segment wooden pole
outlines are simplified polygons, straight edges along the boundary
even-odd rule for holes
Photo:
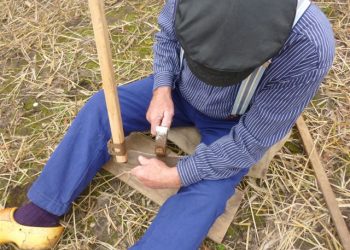
[[[89,7],[91,15],[97,50],[100,65],[103,84],[108,114],[111,130],[113,144],[117,145],[117,149],[116,162],[127,162],[127,157],[125,147],[125,140],[120,109],[116,86],[112,61],[111,51],[104,9],[104,4],[103,0],[89,0]]]
[[[313,142],[313,140],[305,122],[302,116],[300,116],[297,121],[296,124],[300,134],[306,151],[309,157],[312,166],[315,172],[316,177],[320,188],[324,196],[324,197],[337,231],[342,244],[345,250],[350,250],[350,235],[347,227],[343,218],[334,194],[333,192],[325,171],[323,167],[317,151]]]

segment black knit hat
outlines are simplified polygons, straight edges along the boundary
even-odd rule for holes
[[[240,82],[247,77],[257,68],[277,54],[287,39],[292,28],[297,6],[297,0],[178,0],[177,4],[175,24],[177,37],[184,51],[184,55],[188,65],[192,72],[201,80],[208,84],[216,86],[229,86]]]

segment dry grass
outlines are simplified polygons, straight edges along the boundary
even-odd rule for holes
[[[25,191],[38,174],[85,100],[100,88],[100,78],[89,15],[86,1],[73,0],[57,1],[25,1],[1,0],[0,5],[0,142],[0,207],[18,205],[25,201]],[[303,151],[298,135],[295,131],[293,136],[272,163],[266,180],[245,179],[241,187],[247,187],[245,198],[223,244],[217,245],[208,240],[204,244],[203,249],[341,249],[340,245],[322,195],[319,190],[312,170]],[[305,113],[308,125],[317,144],[326,170],[346,221],[350,225],[350,96],[349,91],[350,73],[350,4],[347,0],[331,1],[317,1],[333,23],[337,41],[337,55],[334,66],[314,100]],[[98,175],[86,191],[75,203],[72,210],[64,219],[67,229],[57,249],[124,249],[135,242],[145,230],[156,213],[157,206],[111,176],[103,172]],[[164,1],[146,0],[112,1],[108,0],[106,4],[113,45],[115,72],[120,83],[140,78],[150,73],[152,69],[152,58],[151,47],[156,26],[156,18]],[[15,246],[2,246],[0,249],[13,249]]]

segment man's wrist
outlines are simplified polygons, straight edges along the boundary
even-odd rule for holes
[[[171,91],[172,91],[171,87],[166,86],[162,86],[157,88],[153,91],[153,97],[167,98],[171,98]]]
[[[181,181],[179,173],[177,169],[177,167],[172,167],[168,170],[170,170],[171,181],[171,185],[175,187],[181,187]]]
[[[153,91],[153,95],[155,96],[158,95],[165,96],[163,95],[167,96],[171,96],[172,88],[169,86],[161,86],[157,88]]]

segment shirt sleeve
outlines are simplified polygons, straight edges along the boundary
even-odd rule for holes
[[[180,50],[180,46],[177,40],[175,30],[175,16],[176,0],[168,0],[160,14],[158,20],[160,30],[155,36],[155,44],[153,48],[154,54],[154,63],[153,67],[154,73],[154,83],[153,90],[161,86],[169,86],[174,88],[174,82],[176,75],[178,75],[180,71],[180,61],[179,56]]]
[[[285,136],[295,123],[297,119],[315,94],[318,89],[321,82],[329,68],[322,68],[305,72],[302,74],[277,82],[268,83],[256,96],[249,111],[241,117],[239,123],[231,129],[229,134],[219,139],[210,145],[200,144],[197,148],[194,154],[183,159],[177,165],[182,184],[185,186],[195,183],[203,179],[213,180],[227,178],[233,176],[243,169],[249,168],[258,161],[269,148]]]

